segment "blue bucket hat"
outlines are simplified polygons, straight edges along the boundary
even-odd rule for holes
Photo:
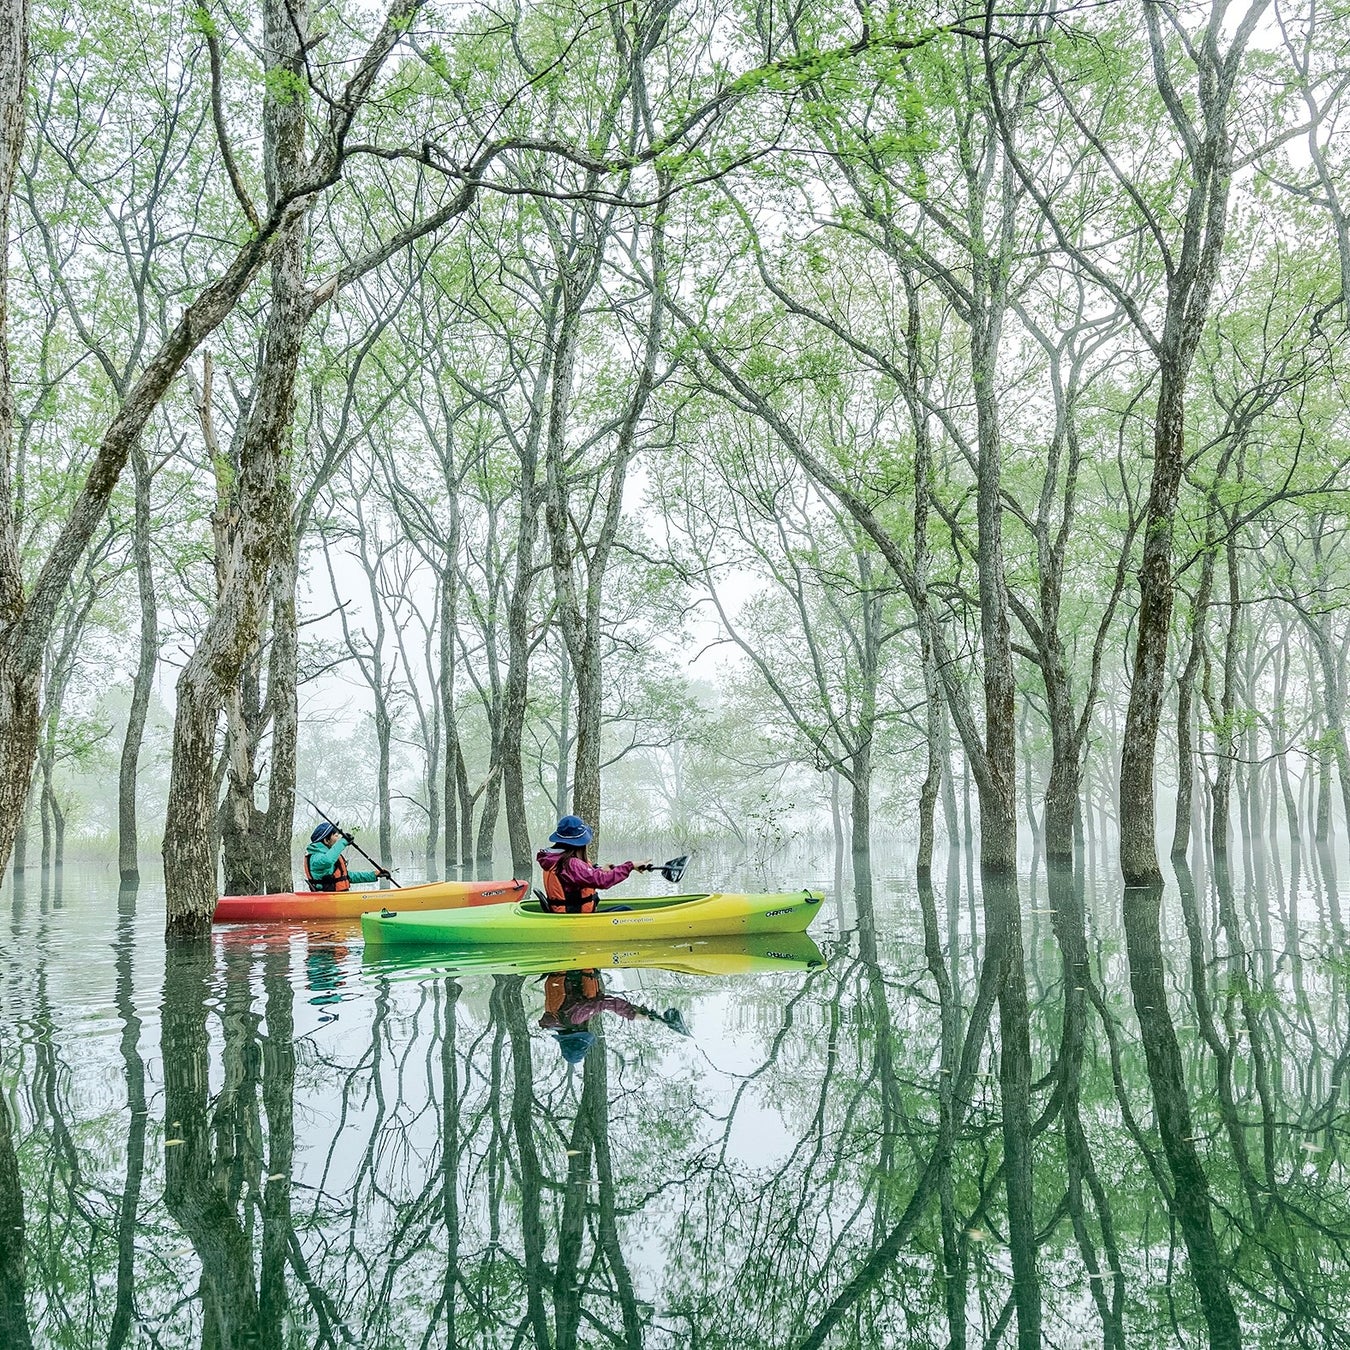
[[[338,832],[335,826],[330,823],[325,821],[316,826],[311,833],[310,840],[311,843],[321,843],[330,835]]]
[[[584,847],[590,843],[593,837],[593,830],[579,816],[569,815],[561,818],[558,822],[556,830],[549,837],[551,843],[575,847]]]
[[[587,1031],[557,1032],[556,1037],[563,1059],[568,1063],[574,1065],[582,1061],[595,1040],[594,1034]]]

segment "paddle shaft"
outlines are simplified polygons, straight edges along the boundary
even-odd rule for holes
[[[378,872],[384,872],[395,888],[401,888],[400,883],[394,880],[389,870],[367,853],[349,835],[343,834],[350,846],[359,854],[374,866]],[[331,825],[336,832],[343,833],[338,826],[327,813],[323,811],[308,798],[304,798],[305,802],[319,817],[323,822]]]

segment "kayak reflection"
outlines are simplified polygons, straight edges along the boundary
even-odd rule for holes
[[[590,968],[551,972],[544,977],[544,1011],[539,1020],[539,1027],[554,1033],[563,1059],[570,1064],[580,1063],[596,1040],[591,1024],[600,1014],[608,1012],[629,1021],[643,1019],[662,1023],[683,1036],[692,1035],[678,1009],[671,1007],[663,1013],[633,1002],[623,995],[608,993],[600,969]]]

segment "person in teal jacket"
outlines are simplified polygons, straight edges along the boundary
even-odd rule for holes
[[[324,892],[345,892],[354,884],[371,883],[391,876],[387,870],[380,868],[369,871],[352,871],[342,854],[348,844],[353,842],[351,834],[339,830],[329,822],[323,820],[313,831],[304,857],[304,874],[310,890]]]

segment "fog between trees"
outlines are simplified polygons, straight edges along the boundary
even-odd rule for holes
[[[860,855],[878,834],[915,836],[919,870],[974,817],[985,874],[1069,860],[1089,836],[1109,844],[1128,883],[1150,883],[1201,834],[1222,855],[1233,835],[1327,839],[1348,804],[1344,353],[1350,256],[1343,115],[1347,18],[1320,6],[1127,3],[995,13],[666,4],[480,10],[400,0],[385,14],[268,0],[251,10],[26,6],[18,0],[0,20],[0,192],[10,241],[0,403],[0,866],[58,862],[74,835],[116,833],[123,876],[134,876],[163,837],[170,929],[201,931],[219,890],[290,887],[298,785],[365,817],[369,846],[414,840],[430,871],[491,866],[494,844],[524,874],[547,817],[568,808],[618,830],[757,839],[818,817]],[[353,713],[333,715],[341,679],[360,689]]]

